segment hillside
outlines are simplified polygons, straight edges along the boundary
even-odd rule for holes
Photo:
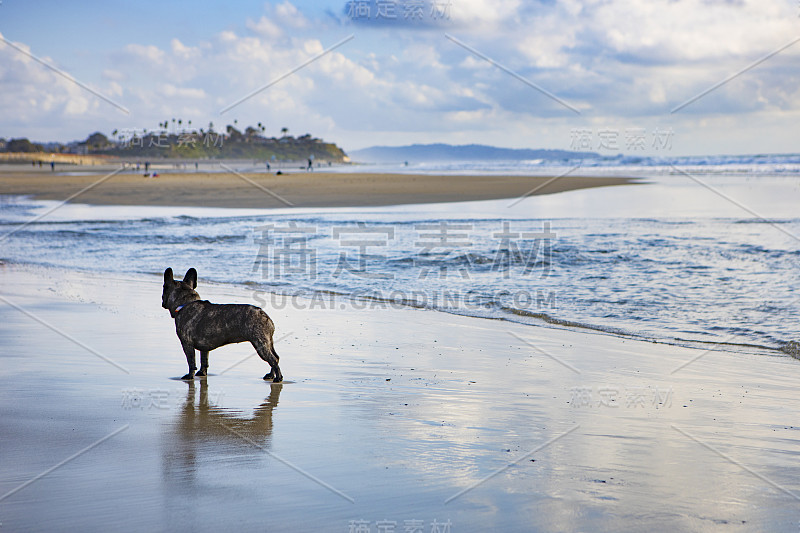
[[[70,154],[112,157],[128,160],[171,158],[169,159],[245,159],[287,161],[304,161],[311,158],[318,162],[340,163],[350,161],[346,153],[334,143],[328,143],[307,134],[296,138],[285,133],[281,138],[262,136],[263,128],[247,127],[243,133],[233,126],[227,126],[224,133],[215,131],[212,124],[207,130],[174,129],[168,132],[167,124],[161,124],[161,129],[154,131],[114,131],[111,138],[99,132],[89,135],[85,141],[62,144],[57,143],[37,144],[25,139],[0,140],[0,153],[14,154],[16,159],[39,160],[45,152],[61,154]]]
[[[496,160],[529,160],[544,159],[548,160],[579,159],[600,156],[595,153],[564,150],[534,149],[510,149],[477,144],[463,145],[435,144],[413,144],[415,145],[390,147],[386,146],[376,146],[351,152],[351,157],[354,161],[365,162],[439,161]]]

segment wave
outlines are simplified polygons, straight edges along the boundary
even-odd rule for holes
[[[791,175],[800,174],[800,154],[717,155],[713,156],[641,156],[617,154],[608,156],[563,158],[558,159],[516,160],[499,161],[495,160],[474,160],[422,162],[402,169],[408,171],[439,172],[496,172],[543,171],[547,169],[566,167],[574,167],[626,171],[638,169],[671,173],[675,173],[674,166],[684,171],[694,171],[702,173],[739,174],[764,174]],[[375,171],[367,165],[360,171]]]

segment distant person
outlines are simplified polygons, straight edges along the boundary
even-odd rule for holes
[[[55,163],[54,161],[50,161],[51,172],[53,172],[55,168]]]
[[[268,173],[271,169],[270,164],[267,160],[266,165],[266,170]]]
[[[195,170],[197,173],[199,165],[197,164],[199,163],[195,162]]]
[[[308,171],[313,171],[313,161],[310,157],[308,160],[307,172]]]
[[[40,169],[42,166],[42,161],[40,161],[42,160],[38,161],[38,165]]]
[[[150,163],[149,162],[145,162],[145,172],[148,173],[149,173],[149,167]]]

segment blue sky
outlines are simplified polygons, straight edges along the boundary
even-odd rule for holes
[[[800,36],[800,3],[784,0],[659,0],[590,1],[452,0],[287,1],[185,2],[181,1],[83,2],[3,0],[0,6],[0,35],[130,111],[129,115],[0,41],[0,136],[65,141],[83,138],[92,131],[155,129],[160,121],[178,118],[195,126],[263,123],[276,136],[284,126],[297,135],[309,132],[351,150],[368,146],[439,142],[556,149],[588,148],[607,154],[677,155],[799,152],[797,126],[800,115],[800,43],[790,44]],[[222,109],[294,69],[351,35],[347,42],[221,115]],[[728,78],[732,79],[683,108],[675,108]],[[735,77],[742,70],[786,45],[785,49]]]

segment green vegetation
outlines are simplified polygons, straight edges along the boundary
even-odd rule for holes
[[[46,151],[42,145],[33,143],[26,138],[21,138],[19,139],[12,139],[6,142],[4,139],[0,139],[0,152],[30,153],[37,152],[41,152]]]
[[[255,126],[247,126],[242,133],[233,125],[227,125],[224,132],[216,132],[212,123],[206,128],[193,129],[189,120],[184,128],[183,119],[174,119],[161,122],[156,131],[138,130],[114,130],[110,139],[100,132],[93,133],[84,141],[63,145],[55,143],[46,145],[32,143],[27,139],[0,140],[0,152],[38,152],[45,151],[94,155],[116,156],[125,159],[243,159],[287,161],[304,161],[311,157],[318,162],[343,162],[348,160],[344,151],[333,143],[327,143],[308,134],[298,137],[289,136],[287,127],[282,128],[283,137],[264,137],[265,127],[260,123]]]

